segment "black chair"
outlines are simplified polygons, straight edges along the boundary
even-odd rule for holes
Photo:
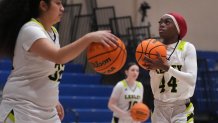
[[[93,14],[94,11],[93,11],[96,7],[97,9],[98,4],[97,6],[97,1],[95,0],[85,0],[87,9],[87,14]]]
[[[131,37],[134,39],[136,39],[140,41],[142,40],[151,38],[150,29],[150,25],[146,26],[140,26],[129,28],[128,29],[128,33],[133,36]]]
[[[67,0],[62,0],[63,7],[64,6],[68,5],[67,4]]]
[[[110,21],[110,25],[113,33],[118,36],[118,37],[122,39],[126,46],[128,46],[130,42],[128,41],[131,39],[131,35],[129,34],[128,29],[133,27],[131,16],[121,16],[123,17],[119,17],[111,18]]]
[[[114,18],[116,16],[115,14],[115,10],[113,6],[110,6],[106,7],[94,8],[94,16],[96,28],[96,30],[103,30],[107,29],[106,30],[110,29],[110,24],[109,20],[110,18]]]
[[[71,37],[72,36],[73,41],[76,40],[89,32],[93,31],[92,30],[93,18],[92,20],[93,16],[90,14],[86,15],[83,15],[75,16],[75,23],[72,33]]]
[[[61,45],[65,45],[71,42],[72,38],[71,40],[72,30],[74,28],[75,24],[75,17],[79,15],[80,15],[81,11],[81,9],[82,5],[80,4],[72,4],[70,5],[65,5],[65,9],[64,14],[62,19],[58,25],[57,29],[58,29],[60,37],[60,41]]]
[[[78,39],[88,33],[94,30],[92,30],[93,18],[92,20],[93,16],[90,14],[88,15],[80,15],[75,17],[75,23],[74,23],[75,25],[72,31],[71,37],[72,41],[74,41]],[[86,65],[86,54],[85,52],[87,51],[85,51],[75,59],[74,58],[73,63],[81,64]]]

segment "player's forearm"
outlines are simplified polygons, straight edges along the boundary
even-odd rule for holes
[[[128,112],[121,110],[120,108],[113,104],[109,104],[108,106],[110,110],[118,114],[120,118],[123,117],[127,117],[128,116]]]
[[[69,45],[67,45],[59,50],[58,56],[59,56],[60,63],[64,63],[68,62],[73,59],[77,57],[80,54],[87,48],[90,43],[90,42],[85,36],[81,38],[74,42]]]
[[[169,75],[170,74],[177,79],[182,82],[184,82],[191,86],[194,86],[196,81],[196,76],[195,72],[183,72],[173,68],[174,67],[170,67],[168,71]]]

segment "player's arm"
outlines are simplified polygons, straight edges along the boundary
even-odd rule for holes
[[[39,39],[34,42],[29,50],[31,52],[37,55],[54,62],[59,64],[63,64],[68,62],[78,56],[81,52],[85,50],[91,42],[98,42],[103,44],[107,47],[112,46],[116,46],[114,42],[116,42],[116,38],[114,35],[107,31],[96,31],[98,32],[94,32],[86,34],[86,35],[70,44],[65,46],[62,48],[55,47],[55,45],[51,42],[47,40],[49,39],[43,38]]]
[[[126,117],[131,115],[128,113],[128,112],[121,109],[117,106],[118,101],[122,92],[122,88],[121,84],[117,84],[114,88],[108,103],[108,107],[112,112],[116,112],[119,116],[120,117]]]
[[[187,49],[187,53],[185,58],[185,62],[184,64],[186,71],[184,72],[178,70],[173,68],[174,67],[170,67],[168,71],[169,75],[170,74],[180,81],[186,82],[188,85],[193,86],[194,86],[196,81],[197,75],[197,62],[196,51],[195,47],[191,44],[192,45],[188,45]]]
[[[59,101],[57,105],[56,104],[56,109],[59,117],[61,121],[62,120],[64,119],[64,109],[61,103]]]
[[[142,86],[142,94],[141,92],[142,97],[141,102],[143,102],[144,94],[144,86]]]
[[[121,117],[125,117],[130,116],[129,112],[125,111],[124,111],[117,106],[117,103],[118,99],[111,97],[109,100],[108,107],[111,111],[115,112],[119,115],[120,119]]]

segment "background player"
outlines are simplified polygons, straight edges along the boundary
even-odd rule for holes
[[[138,102],[142,102],[143,98],[143,92],[144,90],[142,85],[141,82],[136,81],[137,77],[138,79],[139,71],[139,66],[135,63],[129,62],[131,63],[128,63],[125,69],[126,78],[123,80],[117,83],[114,88],[108,103],[108,106],[111,111],[113,111],[113,116],[112,123],[138,123],[134,121],[133,121],[130,115],[129,109],[136,103]]]

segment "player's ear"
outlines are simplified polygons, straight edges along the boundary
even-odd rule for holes
[[[125,72],[126,78],[128,75],[128,70],[123,71]]]
[[[48,4],[43,0],[40,0],[39,9],[42,11],[47,11],[49,7],[48,8]]]

